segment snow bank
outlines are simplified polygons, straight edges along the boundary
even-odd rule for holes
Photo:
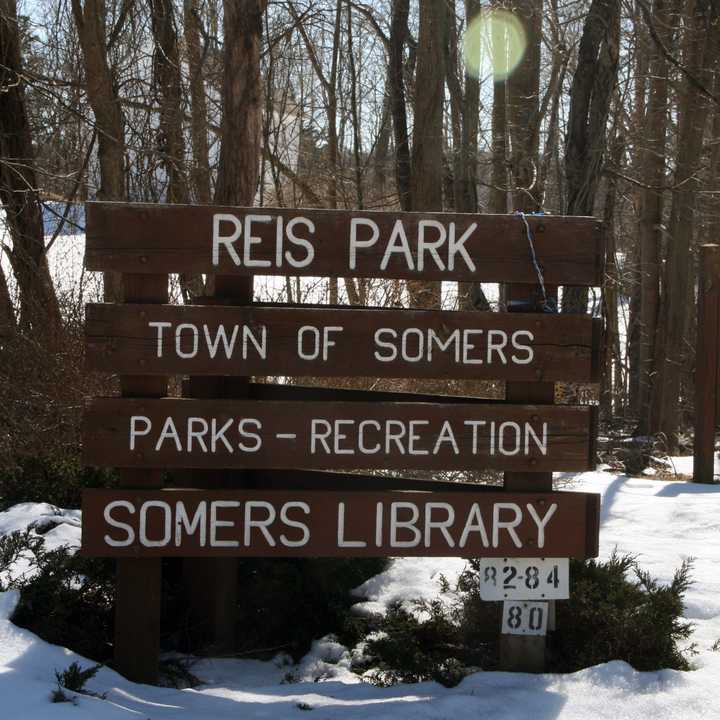
[[[695,557],[694,582],[687,595],[687,615],[695,624],[699,654],[692,660],[697,669],[688,673],[667,671],[640,674],[623,662],[612,662],[569,675],[530,675],[480,671],[450,690],[431,682],[381,689],[363,683],[349,671],[349,652],[329,637],[315,642],[308,656],[295,667],[283,655],[270,662],[232,659],[201,660],[191,670],[205,682],[197,689],[179,690],[135,685],[104,668],[87,685],[95,693],[107,693],[106,700],[79,696],[76,706],[50,704],[48,697],[54,685],[54,670],[65,668],[74,660],[89,664],[68,651],[45,643],[7,621],[18,596],[12,592],[0,594],[0,717],[31,719],[66,717],[215,720],[230,718],[281,720],[312,709],[323,720],[347,719],[402,720],[490,717],[494,720],[605,720],[622,720],[720,718],[716,687],[720,673],[720,653],[710,650],[720,634],[720,487],[630,478],[602,473],[587,473],[572,479],[573,489],[603,493],[601,556],[606,557],[615,550],[637,554],[642,565],[666,582],[685,557]],[[396,560],[388,570],[365,583],[357,592],[369,598],[358,609],[381,612],[388,603],[435,595],[441,573],[452,582],[465,565],[461,559],[409,558]],[[26,504],[0,514],[0,533],[45,518],[68,517],[49,533],[77,533],[78,515],[45,505]]]

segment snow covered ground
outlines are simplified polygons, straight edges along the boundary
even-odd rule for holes
[[[49,695],[54,686],[54,672],[77,660],[84,666],[91,664],[65,649],[45,643],[31,633],[13,626],[8,620],[18,596],[13,592],[0,593],[0,718],[38,720],[42,718],[144,719],[165,720],[279,719],[298,717],[310,709],[317,719],[406,719],[491,718],[495,720],[605,719],[622,720],[720,718],[720,653],[710,649],[720,637],[720,486],[704,486],[595,472],[578,475],[572,489],[602,492],[601,556],[606,557],[615,549],[636,554],[642,565],[666,583],[685,557],[694,557],[693,584],[687,595],[686,617],[694,622],[699,654],[692,660],[696,670],[685,673],[670,671],[639,673],[622,662],[612,662],[569,675],[531,675],[490,672],[473,674],[452,690],[431,682],[381,689],[364,683],[349,671],[350,652],[328,639],[318,640],[299,666],[290,666],[281,657],[270,663],[251,660],[203,660],[191,668],[205,683],[196,689],[178,690],[132,684],[108,669],[102,669],[88,684],[89,689],[107,699],[79,696],[75,704],[50,704]],[[463,567],[462,559],[396,559],[388,570],[359,588],[373,610],[394,601],[434,595],[440,572],[452,579]],[[79,542],[79,512],[62,511],[47,505],[23,504],[0,514],[0,534],[38,522],[54,528],[44,535],[50,545]],[[297,682],[282,682],[291,674]]]

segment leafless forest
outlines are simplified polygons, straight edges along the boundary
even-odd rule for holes
[[[0,464],[12,468],[29,456],[77,462],[78,419],[85,396],[101,394],[108,379],[87,375],[82,362],[83,304],[103,291],[106,299],[119,299],[119,279],[79,274],[69,287],[51,272],[51,254],[83,241],[83,202],[93,200],[500,213],[521,211],[597,216],[606,223],[607,251],[604,293],[563,288],[560,312],[592,312],[605,318],[607,345],[601,389],[563,388],[563,392],[600,402],[605,421],[640,435],[656,435],[668,449],[677,449],[692,422],[695,322],[697,248],[720,234],[720,4],[707,0],[369,0],[0,0]],[[255,299],[436,308],[442,301],[466,309],[503,311],[503,292],[467,283],[459,287],[352,279],[304,281],[288,277],[277,283],[255,279]],[[196,300],[218,291],[212,277],[173,277],[175,302]],[[477,45],[514,39],[521,47],[515,58],[511,41],[501,63],[476,62]]]

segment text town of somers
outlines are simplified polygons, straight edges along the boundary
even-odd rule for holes
[[[370,350],[373,359],[379,363],[401,361],[410,363],[431,362],[441,354],[456,364],[468,365],[499,364],[527,365],[534,360],[533,333],[524,329],[508,332],[499,329],[459,328],[443,333],[430,328],[424,329],[411,327],[398,330],[391,327],[378,327],[373,334],[373,342]],[[172,355],[184,360],[203,357],[247,360],[250,356],[266,360],[273,333],[266,325],[222,324],[173,323],[165,321],[149,321],[148,325],[155,337],[155,352],[157,359]],[[324,326],[305,325],[299,328],[296,335],[297,358],[308,361],[317,360],[328,361],[332,355],[332,350],[342,340],[344,328],[338,325]]]
[[[440,423],[432,423],[428,420],[372,419],[356,420],[313,418],[303,430],[310,455],[393,455],[483,454],[509,456],[548,455],[548,422],[538,422],[535,428],[531,422],[471,420],[456,422],[445,420]],[[190,454],[194,452],[225,455],[259,452],[263,446],[263,422],[258,418],[196,417],[174,418],[169,414],[159,424],[146,415],[133,415],[129,417],[128,448],[133,451],[139,448]]]
[[[403,219],[396,220],[384,238],[378,223],[370,218],[355,217],[350,220],[347,242],[346,268],[350,271],[357,269],[358,255],[370,250],[379,259],[378,270],[385,271],[390,263],[403,265],[406,270],[422,272],[429,268],[436,270],[452,272],[459,269],[475,272],[476,266],[465,245],[478,228],[477,222],[458,230],[455,222],[444,223],[434,219],[421,219],[413,223],[413,231],[409,232]],[[299,216],[288,219],[280,215],[258,214],[247,214],[241,217],[227,213],[215,213],[213,217],[212,240],[212,264],[217,267],[224,260],[239,266],[258,269],[287,267],[289,271],[312,267],[316,254],[316,246],[314,242],[315,224],[310,218]],[[270,233],[268,226],[274,226]]]

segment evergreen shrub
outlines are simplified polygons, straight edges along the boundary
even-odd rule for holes
[[[662,585],[639,567],[634,556],[613,554],[608,561],[572,561],[570,568],[570,600],[556,602],[557,629],[548,635],[547,672],[571,672],[613,660],[623,660],[641,672],[661,669],[690,670],[688,658],[694,651],[694,645],[682,646],[692,633],[692,624],[683,619],[683,598],[690,584],[691,561],[684,561],[668,585]],[[408,607],[397,604],[390,607],[385,616],[368,625],[362,659],[353,668],[375,683],[414,682],[433,679],[447,685],[455,684],[473,669],[497,670],[499,659],[500,604],[480,600],[479,561],[473,560],[462,574],[452,593],[445,579],[441,584],[443,599],[431,602],[419,601]]]
[[[14,462],[0,468],[0,512],[21,502],[45,502],[65,508],[75,508],[80,506],[82,489],[112,487],[115,475],[113,470],[81,466],[79,453],[65,455],[61,454],[16,458]]]
[[[6,582],[7,586],[20,590],[20,598],[11,619],[18,626],[30,629],[46,641],[67,647],[80,654],[98,662],[106,662],[112,655],[114,584],[113,562],[103,559],[81,557],[65,547],[50,551],[45,551],[43,539],[27,532],[0,537],[0,573],[9,569],[11,564],[21,555],[31,560],[31,572]]]
[[[358,600],[350,595],[353,589],[386,568],[387,558],[275,558],[271,559],[242,559],[239,563],[241,589],[238,611],[239,647],[240,652],[255,653],[266,648],[271,655],[283,650],[297,660],[308,650],[313,640],[330,633],[336,634],[341,642],[348,644],[357,639],[357,632],[349,609]]]

